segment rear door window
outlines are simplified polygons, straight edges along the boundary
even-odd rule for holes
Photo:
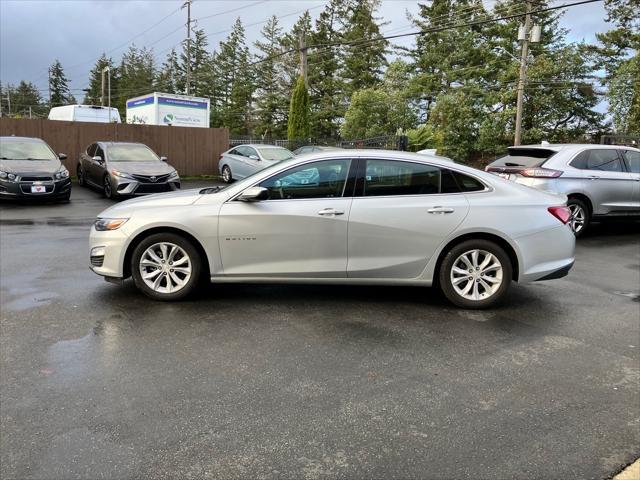
[[[640,152],[632,150],[626,150],[624,153],[624,157],[629,171],[633,173],[640,173]]]
[[[618,151],[614,149],[590,149],[582,152],[573,160],[571,161],[570,165],[577,169],[597,171],[624,172],[624,170],[618,154]]]
[[[508,154],[493,161],[489,166],[494,167],[518,167],[533,168],[542,166],[547,160],[557,153],[555,150],[540,148],[523,148],[513,147],[508,149]]]

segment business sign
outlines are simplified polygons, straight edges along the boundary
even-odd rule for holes
[[[209,127],[208,108],[208,104],[197,100],[179,99],[167,97],[158,97],[158,115],[159,123],[167,125],[198,127]]]

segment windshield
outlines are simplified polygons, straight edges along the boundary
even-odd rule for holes
[[[508,154],[493,161],[489,166],[525,167],[529,168],[540,167],[552,156],[557,152],[549,149],[535,148],[508,148]]]
[[[0,159],[5,160],[46,160],[48,161],[55,160],[57,157],[53,151],[43,142],[30,141],[2,140],[0,138]]]
[[[111,162],[153,162],[160,161],[159,157],[149,148],[144,145],[112,145],[108,147],[108,157]]]
[[[294,157],[294,154],[290,151],[286,149],[282,148],[259,148],[258,150],[261,155],[265,160],[276,161],[278,162],[289,159]]]

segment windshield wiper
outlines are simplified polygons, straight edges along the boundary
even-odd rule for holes
[[[198,192],[201,194],[210,194],[215,193],[221,190],[224,187],[219,186],[216,186],[212,187],[208,187],[203,189]]]

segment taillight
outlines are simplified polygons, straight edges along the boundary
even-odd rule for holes
[[[542,168],[527,168],[520,171],[521,176],[536,178],[556,178],[561,176],[563,172],[557,170]]]
[[[566,206],[551,206],[553,207],[548,207],[548,211],[554,216],[558,219],[564,224],[568,222],[571,216],[571,210]]]

